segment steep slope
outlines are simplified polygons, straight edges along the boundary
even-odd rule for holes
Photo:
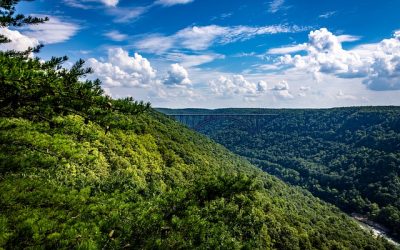
[[[198,113],[274,114],[278,116],[258,117],[256,127],[253,120],[246,117],[236,117],[236,120],[228,119],[217,119],[205,124],[199,130],[238,154],[245,156],[253,163],[262,169],[292,184],[299,185],[305,187],[318,197],[335,204],[347,212],[355,212],[360,213],[384,225],[390,229],[395,237],[400,238],[400,107],[356,107],[320,110],[281,110],[259,109],[189,110],[165,110],[163,112]]]
[[[77,115],[55,116],[50,127],[48,122],[34,122],[21,118],[0,118],[0,248],[80,248],[87,249],[130,248],[134,249],[145,248],[176,249],[183,248],[260,249],[388,249],[393,248],[381,239],[376,240],[332,206],[325,204],[304,191],[288,186],[279,180],[264,173],[210,140],[186,128],[156,112],[151,110],[136,117],[129,129],[113,129],[106,133],[103,128]]]

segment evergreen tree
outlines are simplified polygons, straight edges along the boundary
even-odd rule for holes
[[[48,61],[44,62],[36,58],[27,57],[33,52],[38,52],[40,46],[23,52],[9,51],[0,53],[0,116],[7,117],[22,117],[32,120],[47,121],[53,126],[52,118],[59,115],[75,114],[84,117],[86,122],[91,121],[98,123],[108,130],[112,127],[121,126],[129,126],[130,122],[126,115],[122,118],[121,114],[136,115],[145,111],[150,107],[150,103],[137,102],[130,98],[115,100],[103,93],[100,80],[88,81],[81,81],[86,75],[93,72],[90,68],[84,68],[84,60],[79,60],[69,69],[62,68],[62,64],[68,60],[67,56],[61,57],[55,57]],[[1,27],[30,25],[42,23],[49,20],[48,18],[38,18],[15,13],[15,6],[19,1],[1,1],[0,20]],[[3,35],[0,39],[3,43],[11,41]]]
[[[26,25],[34,25],[38,24],[43,23],[50,19],[47,17],[43,18],[28,16],[21,14],[16,13],[15,5],[21,0],[0,0],[0,28],[15,27],[20,27]],[[42,44],[34,48],[28,48],[25,52],[8,51],[7,53],[11,55],[16,55],[27,56],[33,52],[38,52],[42,46]],[[0,43],[7,43],[12,41],[7,37],[0,33]]]

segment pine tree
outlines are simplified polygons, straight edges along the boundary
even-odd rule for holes
[[[20,27],[26,25],[35,25],[43,23],[50,19],[47,17],[43,18],[28,16],[21,14],[16,14],[15,4],[16,6],[20,0],[0,0],[0,28],[15,27]],[[14,55],[27,56],[34,52],[38,52],[43,45],[39,45],[34,48],[28,48],[25,52],[8,51],[7,54]],[[9,38],[1,34],[0,35],[0,43],[7,43],[12,41]]]
[[[79,60],[69,69],[62,68],[62,64],[68,60],[67,56],[61,57],[55,57],[45,63],[37,58],[28,57],[33,53],[38,52],[42,45],[35,48],[30,48],[23,52],[10,51],[0,52],[0,117],[19,117],[39,121],[47,121],[53,126],[52,119],[56,116],[71,115],[78,115],[84,118],[86,122],[95,122],[106,128],[106,132],[112,127],[124,125],[129,126],[130,121],[125,114],[134,116],[145,111],[151,107],[149,103],[138,102],[130,98],[115,100],[105,95],[99,80],[89,81],[91,80],[81,81],[87,75],[92,73],[92,69],[84,67],[84,60]],[[15,6],[20,0],[1,0],[0,5],[0,27],[31,25],[39,24],[48,21],[48,18],[38,18],[15,13]],[[11,40],[1,34],[0,43],[7,43]]]

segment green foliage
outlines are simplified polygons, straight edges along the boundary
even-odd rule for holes
[[[395,237],[400,238],[400,107],[362,107],[321,110],[283,110],[241,109],[208,111],[204,110],[164,110],[164,112],[193,113],[197,112],[204,113],[263,113],[278,115],[264,118],[258,118],[258,127],[254,126],[254,121],[241,118],[237,120],[219,119],[210,122],[199,130],[238,154],[244,156],[257,166],[271,174],[275,175],[287,182],[307,188],[315,195],[338,206],[345,211],[350,213],[355,212],[365,215],[389,228]]]
[[[47,62],[53,67],[41,69],[45,63],[22,59],[19,63],[16,57],[5,57],[0,70],[17,69],[6,65],[8,60],[18,65],[26,66],[26,70],[31,72],[22,83],[16,82],[14,87],[9,73],[5,74],[4,88],[18,88],[15,92],[2,93],[2,100],[6,100],[5,96],[14,94],[21,100],[13,105],[3,105],[0,121],[0,247],[6,248],[95,249],[119,249],[123,248],[142,249],[205,249],[341,249],[394,249],[390,244],[381,239],[375,239],[337,209],[320,201],[300,189],[289,187],[277,179],[267,175],[217,144],[150,109],[146,112],[135,112],[147,108],[130,100],[114,100],[103,96],[100,88],[88,82],[79,82],[72,72],[82,72],[79,65],[68,71],[54,68],[57,63]],[[64,99],[62,92],[71,97],[80,94],[78,90],[87,87],[86,100]],[[104,134],[104,124],[114,127]],[[48,82],[38,80],[51,76]],[[107,101],[112,104],[107,107],[101,106]],[[50,88],[46,93],[43,83]],[[114,118],[107,121],[106,117]]]
[[[100,126],[91,122],[86,124],[83,117],[76,115],[58,116],[53,119],[57,126],[50,128],[46,122],[31,121],[21,118],[0,118],[0,226],[0,248],[47,248],[118,249],[123,248],[144,249],[191,249],[196,248],[241,249],[318,249],[338,247],[349,249],[362,249],[371,246],[375,249],[392,249],[389,244],[381,240],[376,240],[332,206],[323,203],[302,190],[289,187],[278,180],[260,171],[222,147],[155,112],[151,111],[137,116],[131,130],[115,129],[106,134]],[[142,126],[147,129],[143,134]]]
[[[79,80],[92,71],[83,67],[84,62],[80,60],[69,69],[62,68],[62,65],[68,58],[54,58],[47,62],[43,62],[38,59],[25,59],[21,56],[11,56],[0,52],[0,115],[4,117],[21,117],[37,121],[46,121],[50,122],[50,126],[54,126],[53,117],[60,115],[76,114],[85,118],[86,122],[91,121],[95,122],[108,129],[112,127],[129,126],[131,118],[127,114],[134,116],[145,111],[149,108],[150,104],[137,102],[130,98],[114,100],[107,96],[105,96],[98,80],[92,81],[87,80],[83,82]]]
[[[0,28],[12,26],[16,27],[20,27],[26,25],[34,25],[38,24],[43,23],[50,19],[46,17],[43,18],[39,17],[26,16],[22,14],[15,14],[15,7],[21,0],[0,0]],[[32,52],[38,52],[42,46],[42,44],[34,48],[28,48],[25,52],[8,51],[4,53],[8,55],[28,57]],[[7,43],[12,41],[9,38],[1,34],[0,35],[0,43]]]
[[[20,0],[2,0],[0,3],[0,27],[17,26],[29,25],[42,23],[49,20],[47,19],[49,18],[41,18],[29,16],[26,16],[22,14],[16,14],[15,11],[15,5],[17,5]]]
[[[116,100],[104,95],[99,81],[81,81],[91,70],[83,68],[83,61],[79,61],[70,69],[63,69],[62,64],[67,58],[54,58],[46,62],[30,58],[24,54],[0,52],[0,248],[11,249],[263,249],[393,249],[392,245],[380,238],[375,239],[334,207],[322,202],[303,190],[291,187],[253,167],[250,163],[231,153],[221,146],[150,109],[150,105],[137,102],[131,98]],[[2,26],[26,24],[42,21],[14,15],[13,7],[18,1],[1,1]]]
[[[84,68],[84,60],[79,60],[69,69],[62,68],[62,64],[67,61],[67,57],[52,58],[51,60],[43,62],[38,58],[27,57],[37,50],[32,48],[20,53],[13,51],[0,52],[0,117],[19,117],[37,121],[48,121],[51,128],[54,124],[51,119],[59,115],[77,114],[85,118],[85,122],[92,121],[97,123],[106,128],[106,132],[112,127],[128,127],[132,118],[127,115],[134,116],[145,111],[150,107],[149,103],[139,103],[130,98],[114,100],[104,95],[104,91],[100,88],[100,80],[90,81],[82,81],[80,80],[93,71],[89,68]],[[0,5],[0,27],[31,25],[42,23],[49,20],[48,18],[26,17],[24,15],[15,13],[15,6],[20,0],[1,0]],[[0,35],[0,43],[11,42],[8,38]]]

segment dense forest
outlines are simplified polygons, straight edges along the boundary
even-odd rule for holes
[[[337,209],[313,197],[310,193],[286,185],[281,181],[264,173],[246,161],[228,151],[223,147],[153,110],[148,105],[127,100],[114,100],[103,95],[96,82],[80,81],[70,75],[81,71],[80,64],[70,70],[56,70],[48,66],[48,62],[0,54],[2,78],[0,83],[2,88],[15,88],[16,101],[6,105],[10,92],[1,92],[0,147],[0,247],[7,249],[44,248],[118,249],[122,248],[141,249],[182,249],[205,248],[238,249],[394,249],[381,238],[375,239]],[[15,76],[5,72],[19,72],[17,84],[13,80]],[[82,94],[88,99],[73,98]]]
[[[104,94],[99,81],[84,80],[90,69],[85,69],[83,60],[66,70],[62,65],[68,58],[54,58],[46,62],[31,55],[40,48],[34,48],[22,53],[11,51],[0,53],[0,249],[235,249],[395,249],[388,242],[361,229],[353,220],[333,206],[321,201],[302,189],[287,186],[280,180],[265,173],[208,138],[188,129],[151,108],[149,104],[128,99],[114,99]],[[30,24],[47,21],[14,14],[14,1],[1,1],[1,26]],[[7,38],[1,37],[1,42],[7,42]]]
[[[336,205],[348,213],[356,212],[366,216],[390,229],[394,237],[400,238],[400,107],[355,107],[315,110],[281,110],[259,109],[189,110],[161,110],[168,113],[215,114],[239,114],[239,116],[212,119],[195,129],[204,133],[234,152],[245,157],[258,167],[292,184],[304,187],[320,198]],[[271,116],[241,117],[240,114],[272,114]]]

